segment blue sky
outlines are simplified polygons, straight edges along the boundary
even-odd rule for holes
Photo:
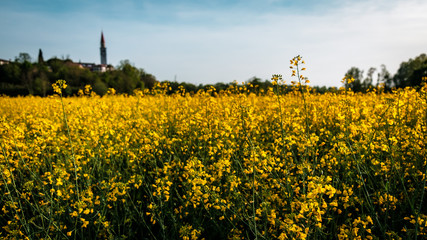
[[[108,63],[117,66],[121,60],[127,59],[136,66],[155,76],[159,80],[174,80],[200,84],[237,81],[242,82],[254,76],[269,80],[272,74],[281,74],[290,83],[289,59],[301,54],[306,61],[307,75],[312,85],[340,86],[340,81],[348,69],[355,66],[367,71],[369,67],[379,68],[383,63],[391,73],[395,73],[400,63],[427,51],[427,0],[310,0],[306,1],[270,0],[218,0],[179,1],[167,0],[102,0],[97,1],[79,0],[0,0],[0,58],[13,60],[21,52],[28,52],[35,61],[40,47],[46,59],[56,56],[84,62],[100,63],[99,44],[102,30],[106,41]]]

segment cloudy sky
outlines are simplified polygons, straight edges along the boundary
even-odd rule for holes
[[[155,76],[159,80],[174,80],[199,84],[236,81],[243,82],[255,76],[263,79],[270,79],[272,74],[282,74],[286,80],[290,81],[289,59],[301,54],[306,63],[306,75],[314,86],[341,86],[340,81],[348,69],[355,65],[366,72],[370,66],[379,68],[383,63],[391,73],[395,73],[401,62],[427,52],[427,0],[310,0],[304,1],[272,0],[121,0],[0,0],[0,58],[13,60],[22,52],[29,53],[35,61],[40,47],[46,59],[53,57],[70,58],[75,61],[100,63],[100,35],[103,30],[106,42],[108,63],[117,66],[121,60],[127,59],[136,66]]]

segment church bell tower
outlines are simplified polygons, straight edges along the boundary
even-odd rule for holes
[[[107,61],[106,50],[104,36],[102,31],[101,33],[101,44],[100,51],[101,61],[101,65],[107,65]]]

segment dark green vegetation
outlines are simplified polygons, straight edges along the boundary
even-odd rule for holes
[[[393,77],[387,70],[385,65],[381,65],[379,70],[371,67],[367,72],[366,77],[364,77],[363,71],[356,67],[352,67],[352,68],[348,70],[345,76],[354,78],[354,82],[345,87],[350,87],[353,91],[358,92],[363,92],[365,91],[374,85],[375,86],[382,83],[387,91],[394,87],[396,88],[415,87],[420,86],[422,81],[422,77],[427,76],[427,54],[421,54],[414,59],[410,59],[406,62],[402,62],[396,74]]]
[[[31,62],[31,58],[29,54],[25,53],[20,53],[19,57],[7,64],[0,65],[0,93],[11,96],[24,95],[31,95],[46,96],[53,93],[51,85],[58,79],[65,79],[69,87],[64,94],[67,95],[76,95],[79,89],[84,89],[84,85],[91,85],[94,91],[100,95],[104,95],[108,90],[108,88],[114,88],[117,93],[121,93],[132,94],[135,89],[151,89],[157,81],[155,77],[141,69],[135,67],[127,60],[123,60],[115,69],[104,72],[97,72],[81,67],[76,63],[69,59],[64,60],[55,58],[44,61],[42,56],[40,55],[37,63]],[[389,91],[393,88],[415,87],[420,86],[422,77],[427,75],[427,54],[422,54],[414,58],[402,63],[394,76],[387,70],[384,64],[378,69],[371,67],[364,77],[364,71],[354,66],[346,72],[345,78],[354,78],[354,82],[345,85],[356,92],[366,92],[367,90],[380,84],[384,85],[385,91]],[[176,82],[169,82],[170,87],[169,94],[177,91],[181,85],[187,92],[196,92],[202,89],[206,90],[214,87],[217,92],[224,90],[238,83],[217,83],[213,85],[196,85],[184,82],[180,83]],[[264,80],[254,77],[246,81],[255,87],[248,90],[255,92],[264,91],[273,86],[269,80]],[[338,90],[333,87],[317,86],[312,87],[316,92],[323,93]],[[291,91],[291,87],[284,86],[286,92]]]
[[[152,88],[157,81],[153,75],[147,73],[142,69],[135,68],[128,60],[122,60],[117,68],[110,71],[100,72],[92,71],[86,68],[81,67],[80,64],[74,62],[68,59],[64,60],[53,58],[46,61],[39,60],[37,63],[32,63],[28,54],[22,53],[14,61],[7,64],[0,65],[0,93],[11,96],[24,95],[31,95],[46,96],[53,93],[52,84],[58,79],[65,79],[69,85],[64,95],[76,95],[79,89],[84,89],[84,85],[91,85],[94,92],[100,95],[106,94],[109,88],[113,88],[119,93],[123,93],[132,94],[134,89]]]

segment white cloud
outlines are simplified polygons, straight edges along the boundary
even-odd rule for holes
[[[298,54],[305,56],[308,70],[307,74],[315,85],[338,86],[343,75],[350,67],[355,66],[365,69],[386,64],[393,73],[399,63],[422,53],[423,43],[427,38],[420,30],[427,22],[422,12],[427,5],[417,1],[395,2],[393,6],[383,7],[383,3],[367,5],[367,3],[345,5],[339,9],[328,11],[328,15],[314,14],[295,14],[290,12],[261,14],[249,16],[247,12],[234,11],[231,17],[230,12],[215,10],[198,12],[194,14],[179,13],[188,18],[198,19],[200,15],[215,16],[220,23],[229,21],[233,24],[222,24],[190,25],[186,24],[158,25],[144,25],[138,28],[138,24],[129,28],[138,29],[133,32],[129,29],[129,39],[121,37],[116,39],[119,45],[121,40],[127,42],[126,46],[112,46],[111,48],[121,47],[122,56],[128,56],[138,66],[143,67],[161,80],[167,79],[172,80],[174,75],[178,75],[178,80],[196,83],[211,83],[236,80],[243,81],[253,76],[269,79],[271,74],[278,73],[288,76],[288,60]],[[247,22],[239,21],[234,19],[243,19]]]
[[[15,55],[29,47],[34,48],[35,54],[41,46],[45,53],[45,58],[55,55],[68,54],[76,60],[99,62],[99,35],[102,28],[106,37],[108,61],[114,65],[118,64],[120,60],[127,59],[154,75],[160,80],[173,80],[177,74],[177,80],[195,83],[203,83],[230,82],[234,80],[243,81],[253,76],[268,80],[275,72],[289,76],[288,60],[300,53],[306,60],[308,70],[306,74],[311,80],[313,85],[339,86],[341,78],[350,67],[355,66],[365,70],[385,64],[392,73],[396,71],[399,63],[426,51],[427,33],[427,2],[418,0],[370,1],[346,1],[330,1],[320,8],[307,10],[291,8],[274,3],[275,8],[270,11],[268,5],[253,9],[248,8],[261,4],[254,1],[243,7],[238,4],[226,8],[218,6],[204,7],[196,5],[157,5],[153,4],[133,5],[132,1],[117,7],[111,17],[96,9],[98,5],[93,5],[81,12],[66,13],[60,18],[54,15],[44,16],[36,13],[20,16],[7,15],[7,19],[19,20],[19,24],[7,28],[8,35],[22,39],[29,34],[31,39],[18,43],[9,43],[12,49],[17,49]],[[130,3],[133,9],[126,10]],[[126,14],[133,17],[119,17]],[[1,39],[6,39],[4,32]]]

